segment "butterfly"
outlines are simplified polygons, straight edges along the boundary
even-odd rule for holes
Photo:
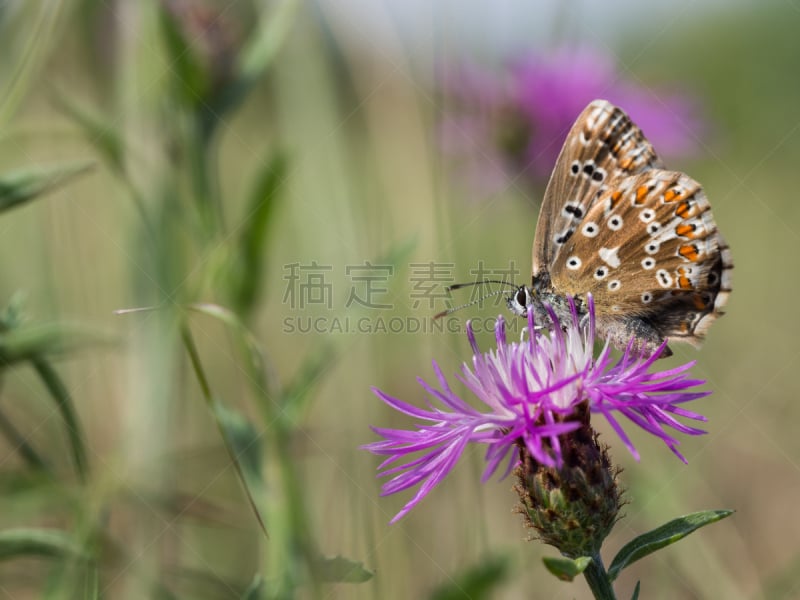
[[[650,356],[665,340],[687,342],[698,347],[731,293],[732,254],[718,231],[709,202],[699,183],[682,172],[666,170],[643,133],[621,109],[604,100],[594,100],[582,111],[568,134],[546,189],[533,242],[532,285],[519,286],[506,302],[514,314],[525,316],[532,309],[537,323],[550,323],[548,305],[562,321],[569,316],[568,296],[573,298],[580,314],[588,314],[588,294],[592,294],[598,334],[622,350],[631,344],[634,351]],[[661,356],[672,354],[666,346]]]

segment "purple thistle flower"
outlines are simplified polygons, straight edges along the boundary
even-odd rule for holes
[[[619,106],[624,106],[626,111],[645,133],[659,152],[667,156],[683,155],[695,149],[695,143],[689,132],[698,132],[703,126],[697,116],[697,108],[688,96],[672,90],[649,89],[620,77],[611,58],[596,49],[584,48],[558,50],[545,59],[539,58],[528,58],[518,63],[513,70],[513,103],[525,117],[531,131],[525,157],[538,176],[549,176],[565,135],[578,113],[596,97],[602,97]]]
[[[604,98],[625,109],[663,156],[685,155],[696,149],[695,135],[704,129],[696,101],[675,86],[667,88],[647,87],[624,78],[620,75],[612,58],[596,48],[580,47],[558,49],[545,55],[525,56],[513,61],[503,77],[471,65],[444,72],[445,87],[452,109],[445,114],[442,126],[444,148],[477,175],[484,188],[492,189],[528,170],[537,183],[549,176],[565,136],[577,115],[594,98]]]
[[[465,363],[457,377],[480,403],[482,409],[476,409],[454,392],[435,361],[433,367],[440,386],[438,390],[420,378],[419,383],[430,397],[425,408],[414,406],[373,388],[374,393],[389,406],[420,421],[414,430],[372,428],[385,439],[362,446],[372,453],[388,457],[379,467],[380,476],[392,476],[382,487],[382,495],[389,495],[419,485],[416,494],[390,522],[395,522],[404,516],[450,472],[469,443],[486,445],[486,467],[481,480],[487,481],[505,461],[504,478],[518,462],[518,443],[522,443],[532,458],[544,466],[559,467],[562,461],[560,436],[581,428],[581,422],[575,418],[581,406],[604,416],[637,460],[640,456],[618,421],[620,415],[662,440],[682,461],[687,462],[677,449],[678,442],[667,430],[698,436],[705,431],[681,423],[676,416],[704,422],[706,417],[679,407],[683,403],[706,396],[711,392],[688,391],[706,382],[687,378],[686,373],[695,362],[665,371],[648,372],[662,348],[646,359],[634,354],[631,345],[615,363],[609,345],[594,360],[593,351],[595,334],[594,305],[589,297],[589,317],[581,323],[573,302],[571,321],[563,324],[551,313],[554,327],[549,336],[535,329],[532,310],[528,317],[529,340],[509,343],[506,339],[504,318],[498,317],[495,329],[497,347],[484,353],[479,350],[471,325],[467,325],[468,338],[473,350],[472,365]]]

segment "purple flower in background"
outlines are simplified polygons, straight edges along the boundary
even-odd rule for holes
[[[667,428],[690,435],[705,433],[676,420],[676,416],[705,421],[703,416],[684,409],[678,405],[710,394],[689,390],[705,382],[686,378],[686,373],[694,363],[659,372],[648,372],[660,351],[645,359],[633,354],[630,348],[614,363],[608,343],[597,359],[593,358],[595,328],[593,303],[589,300],[589,318],[582,326],[573,304],[572,321],[560,324],[553,313],[554,330],[548,335],[535,329],[531,310],[528,319],[529,340],[508,343],[505,334],[505,321],[499,316],[495,328],[497,348],[484,353],[479,350],[472,328],[468,323],[468,337],[474,353],[471,365],[465,363],[457,378],[480,404],[480,409],[474,407],[453,391],[437,364],[433,365],[439,384],[439,390],[419,378],[420,384],[430,397],[425,408],[419,408],[373,388],[377,396],[391,407],[418,420],[414,430],[372,428],[385,439],[365,445],[364,449],[388,458],[379,466],[381,476],[392,476],[382,487],[382,495],[388,495],[419,485],[415,495],[391,521],[395,522],[406,514],[450,472],[469,443],[486,445],[486,467],[482,478],[485,482],[505,462],[505,475],[518,463],[518,443],[540,464],[557,467],[561,464],[561,436],[582,427],[577,415],[587,406],[592,413],[602,413],[637,460],[638,454],[616,418],[621,415],[664,441],[671,450],[685,462]]]
[[[696,104],[690,96],[670,88],[645,87],[620,76],[612,59],[601,51],[587,48],[560,49],[547,55],[526,57],[515,61],[504,78],[474,67],[465,67],[445,73],[445,90],[449,103],[442,127],[444,149],[454,155],[470,161],[469,170],[480,174],[484,189],[495,189],[499,183],[522,177],[531,177],[540,182],[549,176],[565,137],[575,118],[587,104],[596,98],[604,98],[624,109],[639,126],[662,156],[685,154],[695,149],[695,137],[703,128]]]

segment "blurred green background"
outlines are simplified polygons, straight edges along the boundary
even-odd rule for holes
[[[523,181],[485,191],[441,143],[440,122],[455,106],[442,83],[441,65],[475,62],[499,72],[514,54],[547,53],[566,44],[596,47],[613,58],[620,76],[645,90],[681,88],[698,101],[705,125],[693,151],[668,162],[703,183],[734,258],[734,294],[701,351],[677,345],[671,365],[697,359],[694,371],[714,393],[693,407],[709,417],[707,436],[681,439],[686,467],[656,440],[631,430],[642,460],[637,463],[608,429],[599,426],[623,472],[629,505],[603,551],[609,559],[628,539],[680,514],[711,508],[735,508],[736,515],[628,568],[616,585],[621,599],[641,580],[643,598],[800,598],[800,450],[797,364],[800,222],[797,195],[800,158],[800,2],[672,3],[504,3],[278,2],[147,2],[143,1],[0,2],[0,173],[4,209],[16,198],[21,205],[0,215],[0,300],[4,303],[0,419],[0,598],[590,598],[585,582],[561,583],[545,572],[540,559],[556,550],[525,540],[510,479],[481,484],[482,449],[471,449],[452,474],[400,524],[386,524],[409,497],[379,498],[378,458],[357,448],[376,439],[369,426],[409,426],[369,392],[372,385],[410,402],[425,399],[415,377],[432,378],[432,358],[450,375],[471,355],[462,327],[467,317],[494,318],[503,306],[471,307],[452,319],[458,331],[407,331],[447,305],[422,294],[424,264],[446,265],[444,284],[469,279],[479,261],[499,269],[513,261],[525,282],[542,181]],[[361,305],[370,285],[379,308]]]

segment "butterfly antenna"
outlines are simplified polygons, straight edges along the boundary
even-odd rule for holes
[[[505,290],[496,290],[477,299],[459,306],[451,308],[434,315],[433,319],[438,319],[445,316],[449,315],[457,311],[462,309],[479,303],[488,298],[499,295],[505,293]],[[463,287],[469,284],[457,284]]]
[[[481,280],[483,281],[478,281],[463,283],[454,284],[445,288],[447,291],[451,291],[471,286],[482,285],[493,283],[502,285],[516,289],[518,286],[514,284],[507,281],[495,280]],[[495,293],[490,295],[496,295]]]

